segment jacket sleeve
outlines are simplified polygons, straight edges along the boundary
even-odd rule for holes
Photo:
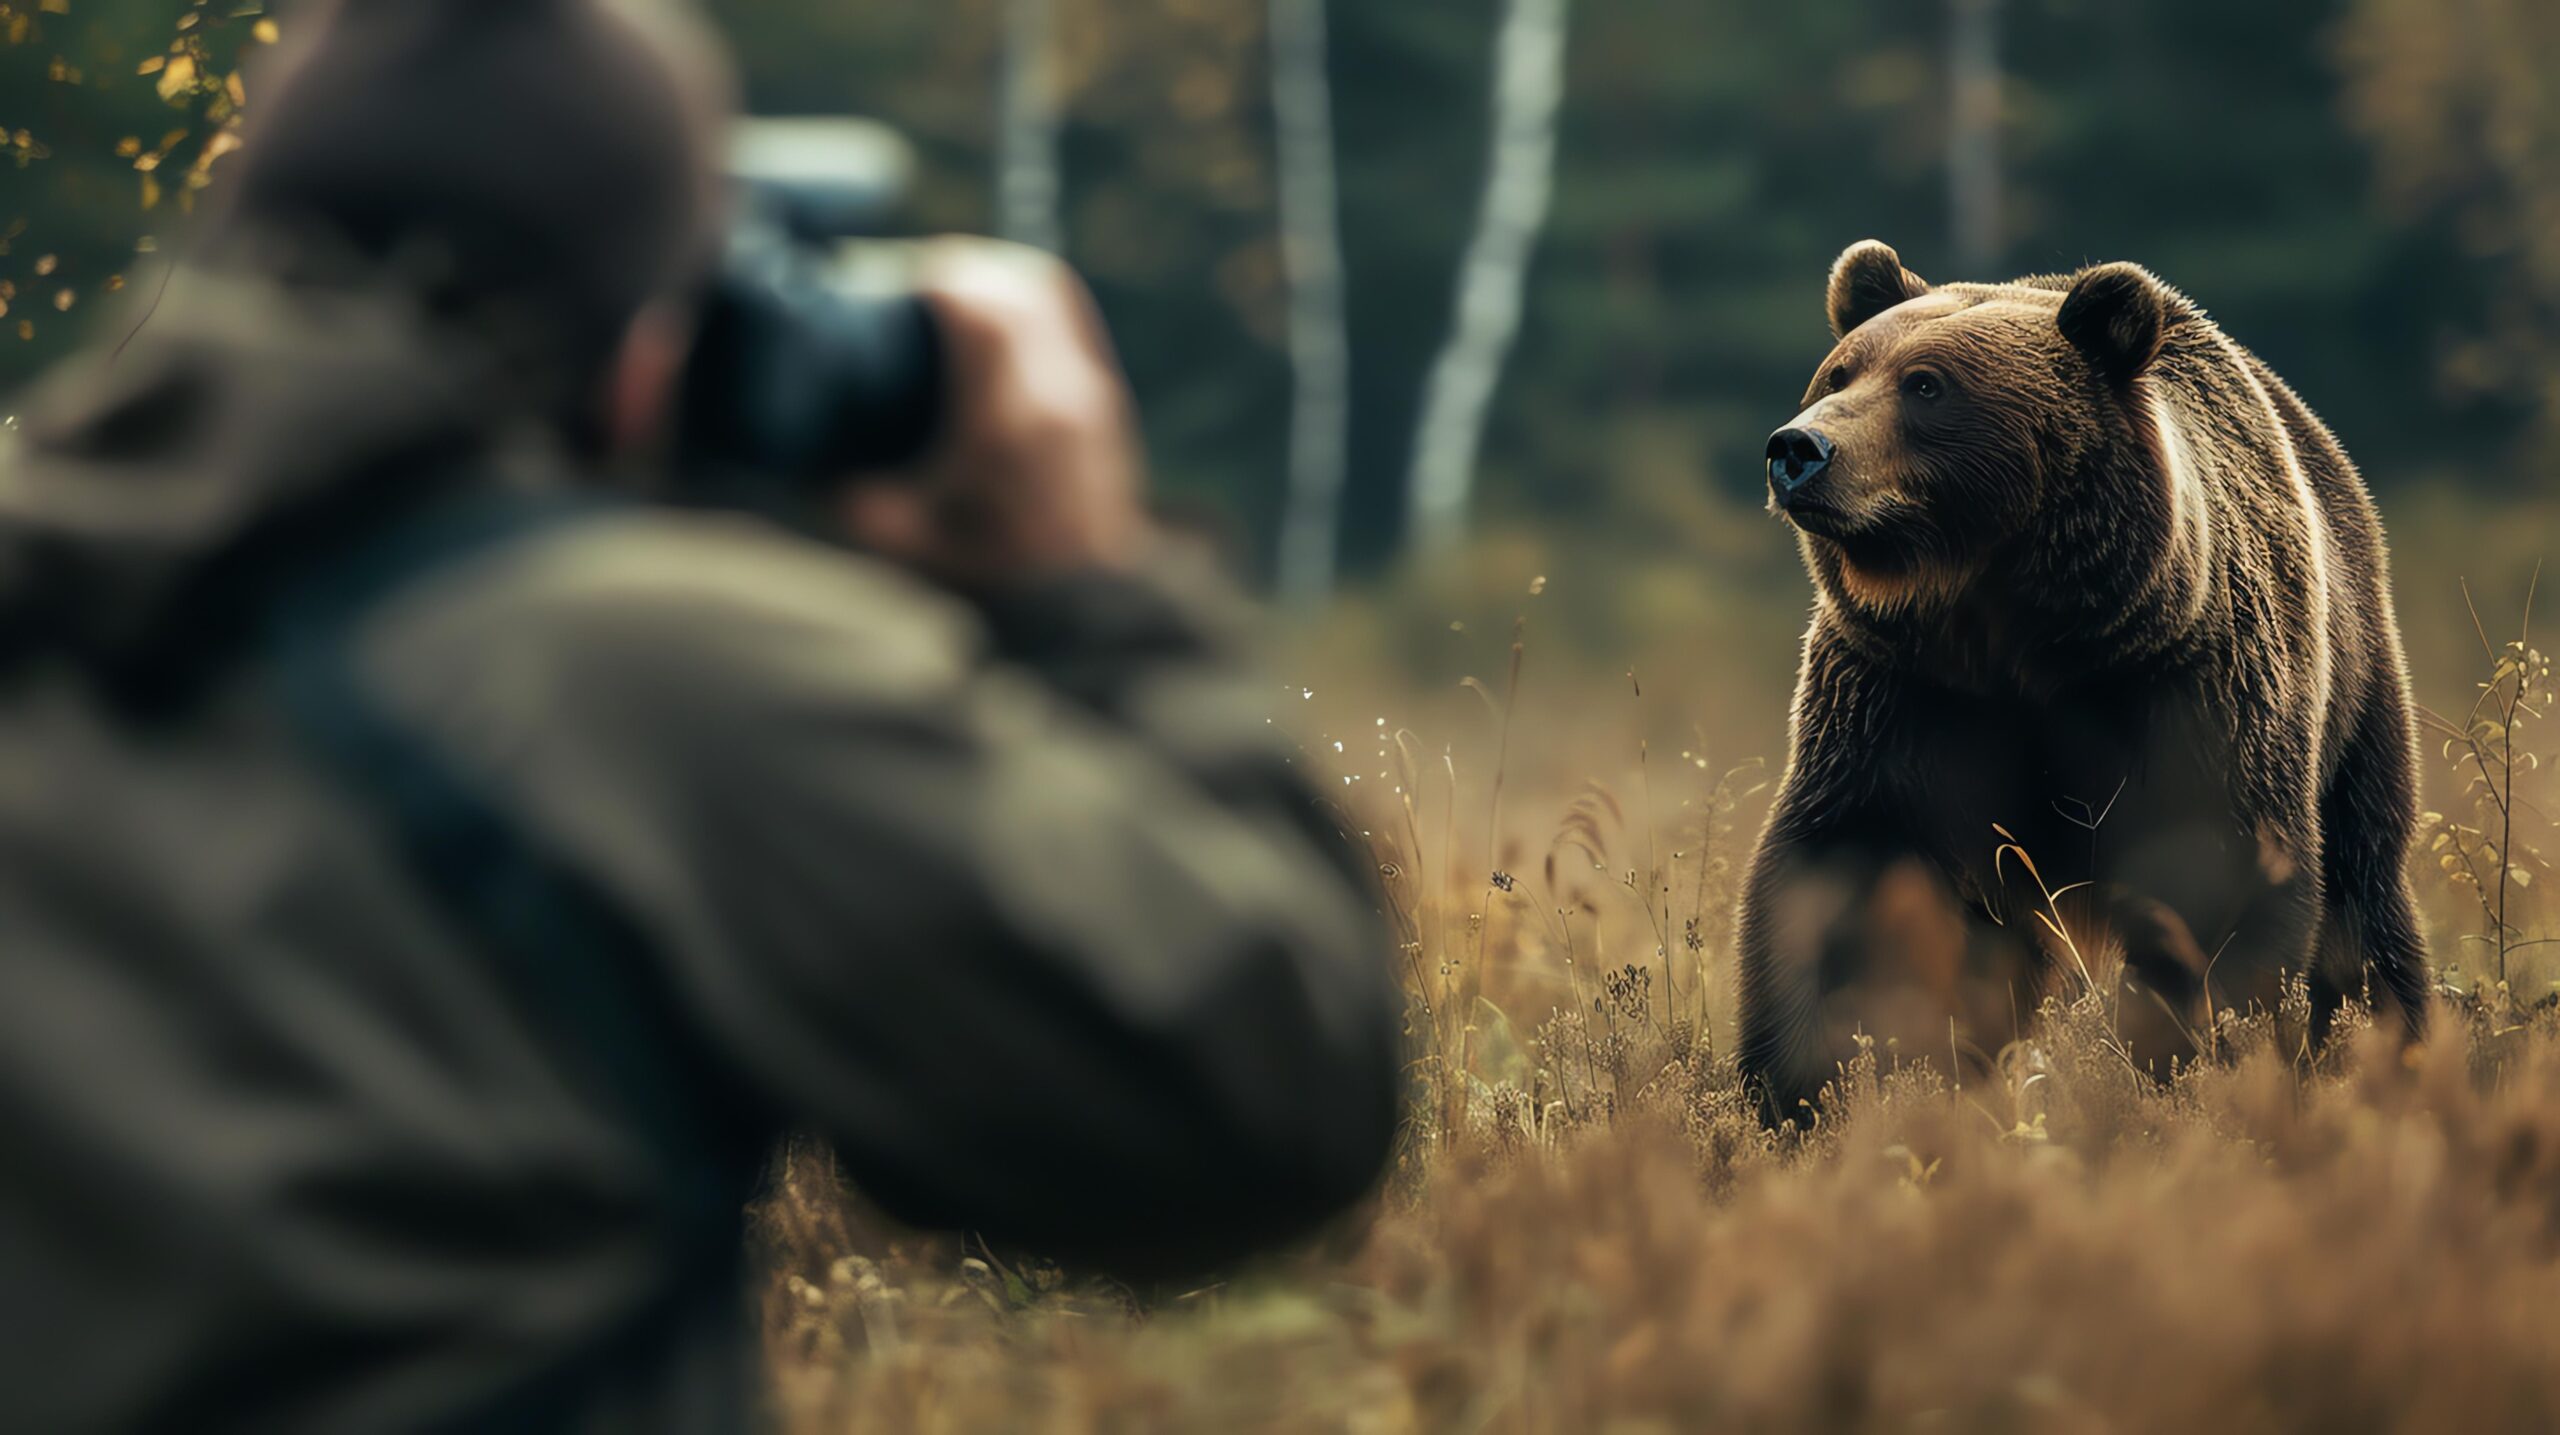
[[[1399,1102],[1399,1010],[1366,864],[1321,807],[1221,638],[1153,582],[1094,577],[1003,596],[975,617],[859,561],[719,525],[648,518],[539,544],[402,601],[375,656],[380,679],[544,836],[592,867],[660,941],[686,1004],[752,1087],[830,1136],[864,1190],[902,1220],[1022,1242],[1138,1275],[1195,1269],[1301,1234],[1368,1190],[1389,1154]]]

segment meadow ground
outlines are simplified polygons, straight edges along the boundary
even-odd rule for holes
[[[2437,712],[2424,874],[2441,985],[2432,1041],[2408,1054],[2356,1023],[2311,1052],[2300,1007],[2221,1020],[2218,1057],[2163,1087],[2130,1066],[2102,996],[2055,999],[2031,1034],[1956,1085],[1930,1054],[1871,1049],[1842,1071],[1833,1107],[1810,1133],[1769,1136],[1751,1116],[1729,1063],[1732,893],[1767,792],[1802,592],[1777,555],[1737,556],[1704,591],[1695,565],[1656,571],[1521,538],[1378,606],[1337,621],[1297,664],[1315,678],[1274,691],[1274,711],[1373,839],[1399,924],[1415,1061],[1411,1121],[1389,1183],[1372,1207],[1297,1253],[1200,1289],[1139,1292],[1091,1284],[964,1238],[919,1238],[880,1226],[817,1150],[788,1152],[756,1220],[770,1368],[789,1427],[801,1431],[2516,1431],[2560,1429],[2560,1008],[2542,907],[2538,754],[2548,670],[2523,627],[2519,574],[2544,525],[2448,511],[2394,514],[2420,696]],[[1571,609],[1576,585],[1614,605],[1600,615]],[[2483,594],[2476,634],[2458,580]]]

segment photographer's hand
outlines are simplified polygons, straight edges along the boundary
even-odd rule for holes
[[[947,432],[918,475],[849,485],[838,509],[850,537],[870,551],[946,581],[975,586],[1133,566],[1147,546],[1150,527],[1140,496],[1142,463],[1131,398],[1091,295],[1067,265],[1036,250],[984,240],[943,240],[926,250],[919,289],[935,311],[945,342],[951,399]]]

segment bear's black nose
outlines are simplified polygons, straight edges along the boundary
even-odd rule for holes
[[[1782,501],[1803,488],[1826,469],[1836,452],[1833,443],[1818,433],[1804,428],[1790,427],[1773,433],[1767,448],[1769,478],[1775,495]]]

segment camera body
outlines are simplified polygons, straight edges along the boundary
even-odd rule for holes
[[[940,434],[947,404],[944,350],[932,311],[885,262],[853,241],[879,233],[906,188],[911,161],[903,141],[882,127],[854,119],[742,121],[733,146],[730,169],[736,207],[728,243],[703,297],[697,335],[682,378],[676,453],[678,497],[687,502],[748,509],[807,526],[826,495],[853,478],[898,470],[920,459]]]

